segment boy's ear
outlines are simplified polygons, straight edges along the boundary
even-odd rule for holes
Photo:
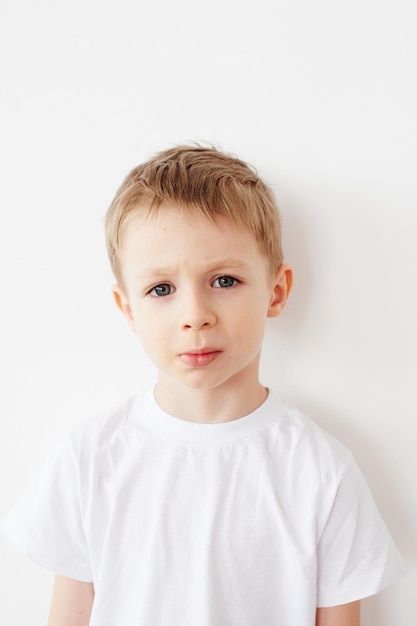
[[[123,290],[120,286],[116,284],[112,289],[113,296],[116,304],[128,322],[130,327],[133,332],[136,332],[136,326],[135,321],[130,304]]]
[[[293,279],[293,274],[292,269],[288,264],[283,264],[277,270],[273,279],[273,291],[268,310],[267,317],[276,317],[281,314],[285,306],[292,287]]]

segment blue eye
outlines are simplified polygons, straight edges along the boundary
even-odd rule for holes
[[[240,282],[237,279],[230,276],[221,276],[219,277],[213,281],[212,286],[216,288],[229,288],[233,287]]]
[[[161,284],[157,285],[149,292],[150,295],[158,297],[163,297],[171,294],[174,290],[172,286],[166,283]]]

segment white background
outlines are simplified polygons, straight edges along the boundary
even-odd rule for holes
[[[415,0],[303,0],[119,1],[2,0],[0,8],[0,161],[1,435],[0,439],[1,517],[11,506],[59,435],[68,427],[149,384],[155,376],[110,298],[111,276],[104,247],[102,219],[118,185],[131,168],[157,151],[185,141],[208,141],[249,161],[275,189],[283,218],[286,259],[295,269],[295,288],[283,317],[269,321],[262,367],[263,382],[274,387],[352,449],[409,568],[408,576],[385,592],[364,602],[363,626],[410,626],[416,622],[417,436],[416,416],[417,210],[417,60]],[[52,575],[28,562],[0,537],[0,621],[8,626],[46,624]]]

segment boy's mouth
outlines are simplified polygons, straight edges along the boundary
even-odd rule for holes
[[[191,350],[187,352],[179,354],[179,357],[183,363],[192,367],[209,365],[211,363],[220,355],[222,351],[218,349],[209,347],[203,349],[195,350]]]

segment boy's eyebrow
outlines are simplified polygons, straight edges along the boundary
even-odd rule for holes
[[[224,268],[231,269],[239,269],[244,270],[250,267],[245,261],[232,258],[226,258],[224,259],[210,259],[210,261],[207,265],[206,272],[214,272]],[[157,266],[155,267],[148,267],[136,274],[136,278],[159,277],[168,276],[177,272],[177,266],[171,266],[161,267]]]

